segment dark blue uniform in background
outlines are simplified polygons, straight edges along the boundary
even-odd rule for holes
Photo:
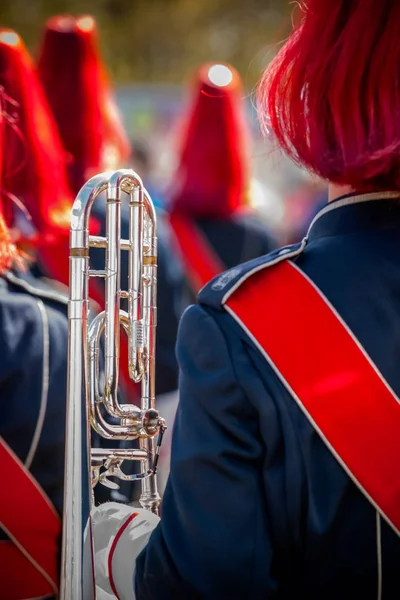
[[[170,475],[163,501],[163,518],[136,562],[135,585],[137,600],[252,599],[323,600],[391,600],[400,597],[400,540],[376,512],[328,450],[293,399],[252,342],[221,305],[223,295],[245,273],[245,267],[217,292],[210,284],[200,294],[197,305],[186,311],[180,326],[177,348],[180,371],[180,402],[174,426]],[[400,201],[381,194],[341,199],[329,205],[316,220],[309,233],[305,250],[292,260],[314,281],[355,334],[394,391],[400,395]],[[284,256],[286,249],[247,264],[246,270]],[[259,319],[274,319],[274,314],[260,314]],[[294,296],[293,303],[303,300]]]
[[[158,225],[158,234],[160,242],[159,261],[157,350],[156,366],[157,370],[156,385],[159,394],[178,389],[178,365],[176,360],[175,347],[179,321],[185,309],[191,304],[195,302],[196,294],[191,287],[186,274],[179,255],[176,251],[173,237],[174,233],[171,229],[168,221],[161,216]],[[236,265],[266,254],[274,248],[274,241],[272,236],[254,213],[238,214],[222,219],[210,219],[194,220],[195,225],[203,235],[216,255],[227,269]]]
[[[0,277],[0,390],[1,406],[0,435],[43,489],[60,517],[62,516],[63,494],[66,391],[68,334],[67,319],[67,298],[28,274],[14,274],[10,272]],[[30,497],[25,497],[26,511],[20,518],[28,522],[36,517],[30,513]],[[1,493],[7,496],[7,486],[16,486],[14,481],[5,481]],[[0,542],[10,539],[0,526]],[[9,577],[8,573],[4,572],[1,577]]]
[[[60,516],[62,512],[64,459],[65,417],[68,337],[67,316],[68,301],[66,297],[27,274],[10,274],[0,277],[0,375],[0,396],[2,400],[0,427],[0,433],[23,463],[27,463],[28,468],[48,495]]]

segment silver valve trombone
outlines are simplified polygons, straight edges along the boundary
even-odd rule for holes
[[[70,242],[69,333],[66,441],[61,578],[61,600],[83,600],[83,538],[93,501],[93,487],[99,483],[108,487],[119,487],[110,477],[122,480],[141,480],[140,503],[142,507],[157,513],[160,502],[156,476],[158,453],[166,423],[155,410],[155,342],[156,320],[157,264],[156,216],[154,206],[138,175],[129,169],[94,176],[83,186],[75,200],[72,211]],[[120,357],[120,327],[128,339],[128,366],[130,378],[141,386],[141,405],[120,404],[118,400],[118,381]],[[102,277],[105,284],[105,309],[89,323],[89,281],[90,277]],[[89,235],[89,223],[92,205],[99,196],[106,194],[106,237]],[[139,440],[139,449],[107,448],[91,448],[91,428],[108,440]],[[129,195],[129,239],[121,239],[121,193]],[[90,269],[89,248],[105,248],[105,267],[102,271]],[[122,291],[120,281],[120,262],[121,250],[129,254],[128,289]],[[122,468],[124,461],[140,461],[140,474],[126,475]],[[100,383],[101,339],[104,339],[104,382]],[[119,301],[123,298],[127,300],[127,311],[121,310]]]

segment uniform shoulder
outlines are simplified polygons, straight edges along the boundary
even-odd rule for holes
[[[251,276],[262,269],[267,268],[285,260],[296,257],[303,252],[306,243],[303,241],[299,243],[279,248],[265,255],[236,266],[213,278],[198,294],[198,302],[215,308],[219,308],[223,305],[225,297],[232,291],[237,289],[241,285]]]
[[[41,315],[37,299],[27,294],[16,293],[3,285],[2,284],[0,295],[0,323],[1,327],[0,346],[0,351],[2,358],[1,374],[10,365],[26,359],[27,356],[31,357],[32,349],[41,347],[43,336],[43,327]]]
[[[10,291],[17,293],[23,293],[35,298],[40,298],[46,303],[51,303],[57,306],[68,306],[68,296],[66,288],[57,283],[40,277],[36,277],[30,272],[16,274],[16,273],[9,271],[3,275],[3,276],[7,283]]]
[[[0,373],[4,374],[7,370],[24,361],[35,361],[34,356],[39,360],[43,352],[43,344],[51,343],[53,351],[55,342],[64,353],[67,341],[68,327],[66,316],[62,310],[55,308],[52,302],[48,303],[45,298],[27,292],[12,285],[2,276],[0,280],[0,353],[2,360]]]

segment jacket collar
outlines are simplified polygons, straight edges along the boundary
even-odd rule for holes
[[[322,237],[359,233],[363,231],[392,230],[398,230],[400,236],[400,191],[396,192],[381,192],[343,196],[329,203],[317,213],[310,225],[306,237],[307,242]]]

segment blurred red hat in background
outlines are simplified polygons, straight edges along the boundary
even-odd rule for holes
[[[71,187],[75,194],[87,180],[96,173],[121,167],[130,154],[130,143],[124,131],[107,74],[101,57],[97,27],[94,19],[90,16],[73,17],[68,15],[59,15],[51,18],[46,24],[38,60],[38,73],[59,129],[63,145],[69,156],[68,170]]]
[[[206,64],[201,67],[195,79],[192,100],[184,122],[180,146],[179,163],[171,196],[171,211],[181,212],[193,217],[215,218],[228,216],[236,211],[246,203],[246,196],[249,183],[249,163],[248,148],[249,134],[247,128],[240,76],[232,66],[223,64]]]
[[[66,179],[65,166],[65,154],[53,119],[30,57],[19,35],[12,30],[0,28],[0,85],[3,91],[4,125],[2,129],[2,186],[4,210],[8,224],[23,230],[21,222],[14,222],[23,214],[27,215],[26,221],[31,220],[31,230],[39,245],[45,244],[62,232],[66,232],[69,228],[71,204],[71,196]],[[12,201],[13,197],[25,207],[25,213],[18,209],[18,203]]]

